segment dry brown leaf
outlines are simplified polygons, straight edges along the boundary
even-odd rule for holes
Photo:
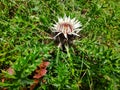
[[[38,67],[35,71],[34,77],[33,75],[34,81],[34,83],[30,86],[30,90],[34,90],[34,89],[38,84],[40,80],[40,78],[41,78],[46,74],[47,70],[46,71],[47,66],[51,63],[47,62],[44,62],[44,61],[39,65],[39,69]],[[44,82],[46,82],[45,80]]]
[[[40,69],[46,69],[47,67],[50,63],[51,62],[42,62],[40,65]]]
[[[33,78],[38,79],[39,79],[45,75],[47,71],[46,69],[40,69],[39,73],[35,74],[33,77]]]
[[[15,73],[14,68],[13,70],[10,66],[7,70],[10,75],[13,75]]]
[[[38,79],[34,79],[34,83],[30,86],[30,90],[34,90],[34,89],[39,82],[39,80]]]

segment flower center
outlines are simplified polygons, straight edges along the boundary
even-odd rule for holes
[[[62,33],[67,34],[71,32],[72,32],[72,26],[71,25],[67,23],[62,23],[64,24],[60,24],[60,30]]]

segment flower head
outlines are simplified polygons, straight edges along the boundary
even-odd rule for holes
[[[72,20],[69,15],[69,17],[65,16],[62,18],[58,18],[58,22],[55,23],[52,28],[53,30],[53,32],[57,32],[57,33],[54,37],[56,40],[56,37],[60,35],[61,34],[63,34],[66,39],[68,39],[68,35],[71,35],[80,36],[78,35],[79,31],[83,30],[81,29],[81,25],[82,26],[80,22],[74,18]]]

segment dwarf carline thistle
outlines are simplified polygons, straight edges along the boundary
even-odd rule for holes
[[[78,20],[74,19],[76,18],[71,19],[69,15],[69,17],[65,16],[63,18],[59,17],[58,20],[59,21],[55,23],[52,28],[52,32],[57,32],[57,33],[54,37],[54,39],[57,39],[55,38],[61,34],[63,34],[66,39],[68,40],[68,35],[80,36],[78,35],[79,31],[83,30],[81,29],[82,25]]]

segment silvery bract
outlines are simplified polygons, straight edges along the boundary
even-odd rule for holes
[[[68,38],[69,40],[68,35],[71,35],[80,36],[78,35],[79,31],[83,30],[81,29],[81,25],[82,26],[80,22],[74,18],[72,19],[69,17],[65,16],[62,18],[58,18],[58,22],[55,23],[52,28],[52,32],[56,32],[57,33],[54,37],[54,39],[57,39],[55,38],[61,34],[63,34],[66,39],[68,40]]]

